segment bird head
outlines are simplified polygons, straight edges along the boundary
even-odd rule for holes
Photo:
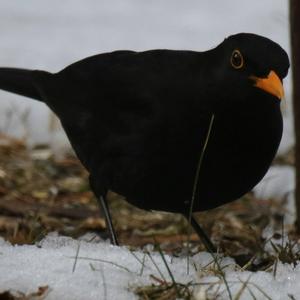
[[[233,102],[235,99],[241,101],[249,94],[252,99],[259,95],[267,96],[276,99],[279,104],[284,95],[283,80],[287,75],[290,64],[288,56],[284,49],[274,42],[267,38],[255,34],[245,33],[240,33],[227,38],[216,48],[217,56],[220,60],[217,62],[218,66],[218,72],[217,76],[222,83],[226,99],[231,98]]]

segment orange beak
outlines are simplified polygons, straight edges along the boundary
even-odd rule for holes
[[[250,76],[250,77],[254,82],[254,86],[255,86],[271,94],[281,100],[284,96],[284,91],[283,86],[281,81],[277,75],[274,71],[270,71],[270,72],[266,78],[261,78],[254,76]]]

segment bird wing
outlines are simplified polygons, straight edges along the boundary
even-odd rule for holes
[[[190,185],[204,140],[209,121],[205,99],[202,95],[201,82],[201,73],[197,67],[197,55],[189,51],[154,50],[140,53],[125,51],[103,54],[84,60],[68,67],[56,75],[55,91],[51,88],[46,92],[49,96],[47,101],[60,118],[74,148],[77,154],[89,171],[116,191],[125,194],[134,194],[138,187],[142,190],[163,190],[161,185],[165,185],[166,192],[182,175]],[[160,182],[159,175],[161,175],[165,183]]]

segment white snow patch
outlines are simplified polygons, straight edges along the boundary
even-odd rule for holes
[[[294,191],[295,187],[295,168],[288,166],[272,166],[269,170],[263,179],[255,188],[255,193],[258,198],[267,199],[273,198],[277,199],[281,199],[287,196]]]
[[[57,299],[110,299],[127,300],[136,299],[131,288],[153,283],[149,275],[154,275],[158,278],[163,278],[149,258],[141,251],[131,252],[127,247],[116,247],[104,242],[92,243],[54,235],[50,235],[37,245],[12,246],[0,238],[0,291],[13,290],[28,293],[36,291],[41,286],[49,286],[51,292],[47,295],[46,300]],[[260,290],[264,291],[272,300],[288,299],[288,294],[296,296],[300,294],[300,266],[293,267],[290,265],[278,263],[276,277],[266,272],[245,272],[239,271],[231,258],[222,258],[221,265],[225,271],[226,278],[233,296],[237,294],[244,282],[248,282],[247,286],[257,299],[266,299],[264,294]],[[191,265],[189,275],[187,275],[187,258],[175,258],[165,254],[165,258],[177,282],[185,283],[192,282],[197,284],[195,290],[195,299],[201,299],[211,283],[215,283],[215,290],[220,286],[221,295],[219,299],[229,299],[224,284],[219,284],[219,278],[212,273],[203,271],[212,260],[211,254],[206,253],[200,253],[190,258]],[[165,278],[170,282],[172,282],[160,255],[151,251],[151,255]],[[253,299],[247,288],[242,295],[241,300]],[[76,254],[79,248],[78,257],[74,268]],[[144,268],[140,261],[144,261]]]
[[[269,170],[262,181],[254,188],[254,192],[257,198],[264,200],[273,199],[281,200],[279,201],[285,200],[285,206],[286,212],[284,216],[284,224],[293,224],[295,220],[295,168],[290,166],[272,166]]]

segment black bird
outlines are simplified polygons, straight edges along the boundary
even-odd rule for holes
[[[264,37],[253,34],[241,33],[226,38],[219,46],[206,52],[163,50],[153,50],[142,52],[118,51],[96,55],[77,62],[54,74],[43,71],[6,68],[0,68],[0,88],[15,93],[45,102],[58,116],[77,155],[90,174],[90,184],[103,209],[113,242],[117,244],[105,196],[111,190],[125,196],[129,202],[141,208],[182,213],[188,217],[192,199],[192,211],[207,210],[237,199],[252,189],[265,175],[277,151],[282,135],[282,117],[279,103],[283,95],[282,81],[289,69],[289,60],[285,51],[276,43]],[[197,231],[201,233],[201,229],[192,218]],[[203,159],[200,167],[199,162],[201,154]]]

